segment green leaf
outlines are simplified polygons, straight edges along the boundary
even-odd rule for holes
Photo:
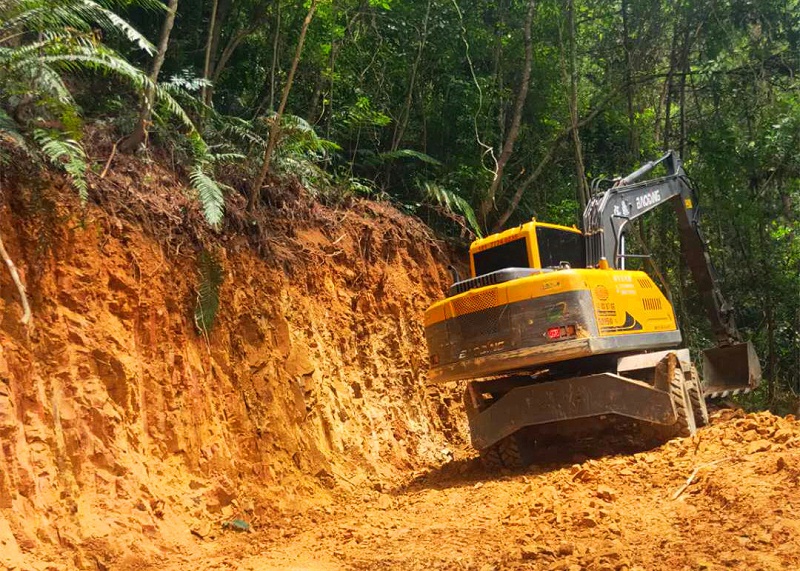
[[[224,199],[223,186],[204,172],[202,166],[198,164],[191,172],[189,176],[192,186],[197,192],[205,217],[209,224],[216,227],[221,223],[224,213],[224,209],[225,203]]]
[[[432,182],[427,181],[422,184],[422,189],[427,199],[453,213],[462,215],[471,229],[477,237],[482,237],[481,229],[474,211],[468,202],[454,192]]]
[[[78,191],[81,201],[85,203],[88,199],[88,188],[86,180],[86,172],[88,167],[85,152],[81,145],[73,139],[65,137],[63,133],[51,130],[37,129],[34,133],[34,139],[39,146],[42,152],[52,164],[66,172],[72,184]]]
[[[194,318],[196,326],[201,333],[208,335],[214,324],[219,308],[219,293],[225,277],[223,268],[217,258],[207,250],[203,250],[197,259],[199,278],[197,300],[194,313]]]

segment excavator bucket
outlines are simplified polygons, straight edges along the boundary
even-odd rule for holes
[[[757,387],[761,379],[761,367],[754,348],[750,342],[712,348],[703,352],[703,386],[705,396],[709,398],[719,398],[747,392]]]

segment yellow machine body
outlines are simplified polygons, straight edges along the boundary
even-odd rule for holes
[[[511,373],[541,370],[550,364],[600,355],[632,353],[678,346],[681,340],[672,306],[647,274],[640,271],[582,267],[583,241],[581,232],[574,228],[532,221],[515,228],[475,241],[470,248],[471,279],[454,284],[448,297],[432,305],[425,313],[425,326],[430,358],[430,380],[434,382],[482,378]]]

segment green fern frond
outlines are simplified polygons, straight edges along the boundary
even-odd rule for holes
[[[399,150],[386,152],[377,154],[371,162],[383,164],[389,161],[405,158],[410,158],[418,160],[425,163],[438,166],[442,164],[440,161],[424,153],[410,149],[401,149]]]
[[[261,149],[265,149],[267,145],[267,141],[256,132],[251,122],[235,117],[219,116],[218,124],[218,128],[221,133],[226,136]]]
[[[225,200],[224,202],[223,185],[217,182],[203,171],[202,165],[197,165],[191,172],[189,176],[192,187],[198,192],[198,196],[206,219],[210,225],[217,226],[221,223],[224,213]]]
[[[10,116],[0,107],[0,144],[4,142],[32,157],[35,155],[30,148],[26,139],[19,131],[16,124]]]
[[[96,22],[102,28],[108,32],[115,32],[121,34],[129,41],[147,53],[152,56],[155,52],[155,48],[150,41],[129,24],[129,23],[114,12],[91,0],[81,0],[80,4],[84,9],[83,14],[87,15],[87,20]]]
[[[72,184],[78,191],[81,201],[85,203],[88,199],[88,186],[86,180],[87,162],[84,149],[76,140],[65,137],[62,133],[41,129],[36,129],[33,134],[34,139],[42,152],[52,164],[66,172]]]
[[[211,331],[219,309],[219,293],[224,280],[224,270],[216,257],[207,250],[203,250],[198,257],[197,264],[198,264],[199,282],[197,298],[194,314],[194,318],[196,326],[200,332],[206,335]]]
[[[155,54],[155,47],[124,19],[110,9],[98,2],[91,0],[6,0],[0,3],[0,40],[6,40],[5,34],[18,34],[20,30],[28,30],[38,32],[69,29],[81,32],[91,32],[95,25],[107,33],[120,35],[150,55]],[[145,4],[151,7],[156,5],[148,0]]]
[[[474,211],[468,202],[463,198],[454,192],[434,183],[426,181],[422,185],[422,189],[426,199],[444,208],[452,213],[458,214],[463,216],[470,228],[478,237],[482,237],[481,229]]]
[[[212,163],[221,163],[241,161],[247,159],[246,155],[240,153],[234,152],[227,152],[223,153],[207,154],[208,161]]]
[[[120,57],[115,52],[101,46],[90,48],[83,46],[78,46],[69,52],[52,54],[39,56],[38,61],[67,72],[77,72],[83,70],[89,70],[98,72],[111,73],[126,80],[139,90],[150,88],[154,89],[156,100],[165,105],[169,113],[177,118],[191,131],[196,131],[194,123],[180,104],[160,85],[154,85],[145,73]]]

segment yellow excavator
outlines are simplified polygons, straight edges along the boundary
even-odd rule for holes
[[[453,283],[446,298],[433,304],[424,315],[430,363],[429,381],[436,383],[466,380],[465,402],[472,443],[489,465],[513,467],[529,462],[537,441],[596,431],[614,420],[627,419],[667,437],[692,435],[697,427],[709,423],[705,397],[723,397],[754,389],[761,379],[761,369],[752,344],[741,341],[731,309],[722,296],[700,227],[697,196],[677,154],[671,151],[655,161],[651,161],[622,179],[592,181],[592,197],[583,214],[583,230],[535,221],[474,241],[470,248],[470,278]],[[699,289],[717,345],[703,352],[702,381],[682,341],[672,305],[647,273],[626,269],[626,260],[644,256],[626,253],[625,236],[629,223],[667,202],[673,206],[677,215],[682,254]],[[665,176],[640,180],[662,163],[666,170]]]

